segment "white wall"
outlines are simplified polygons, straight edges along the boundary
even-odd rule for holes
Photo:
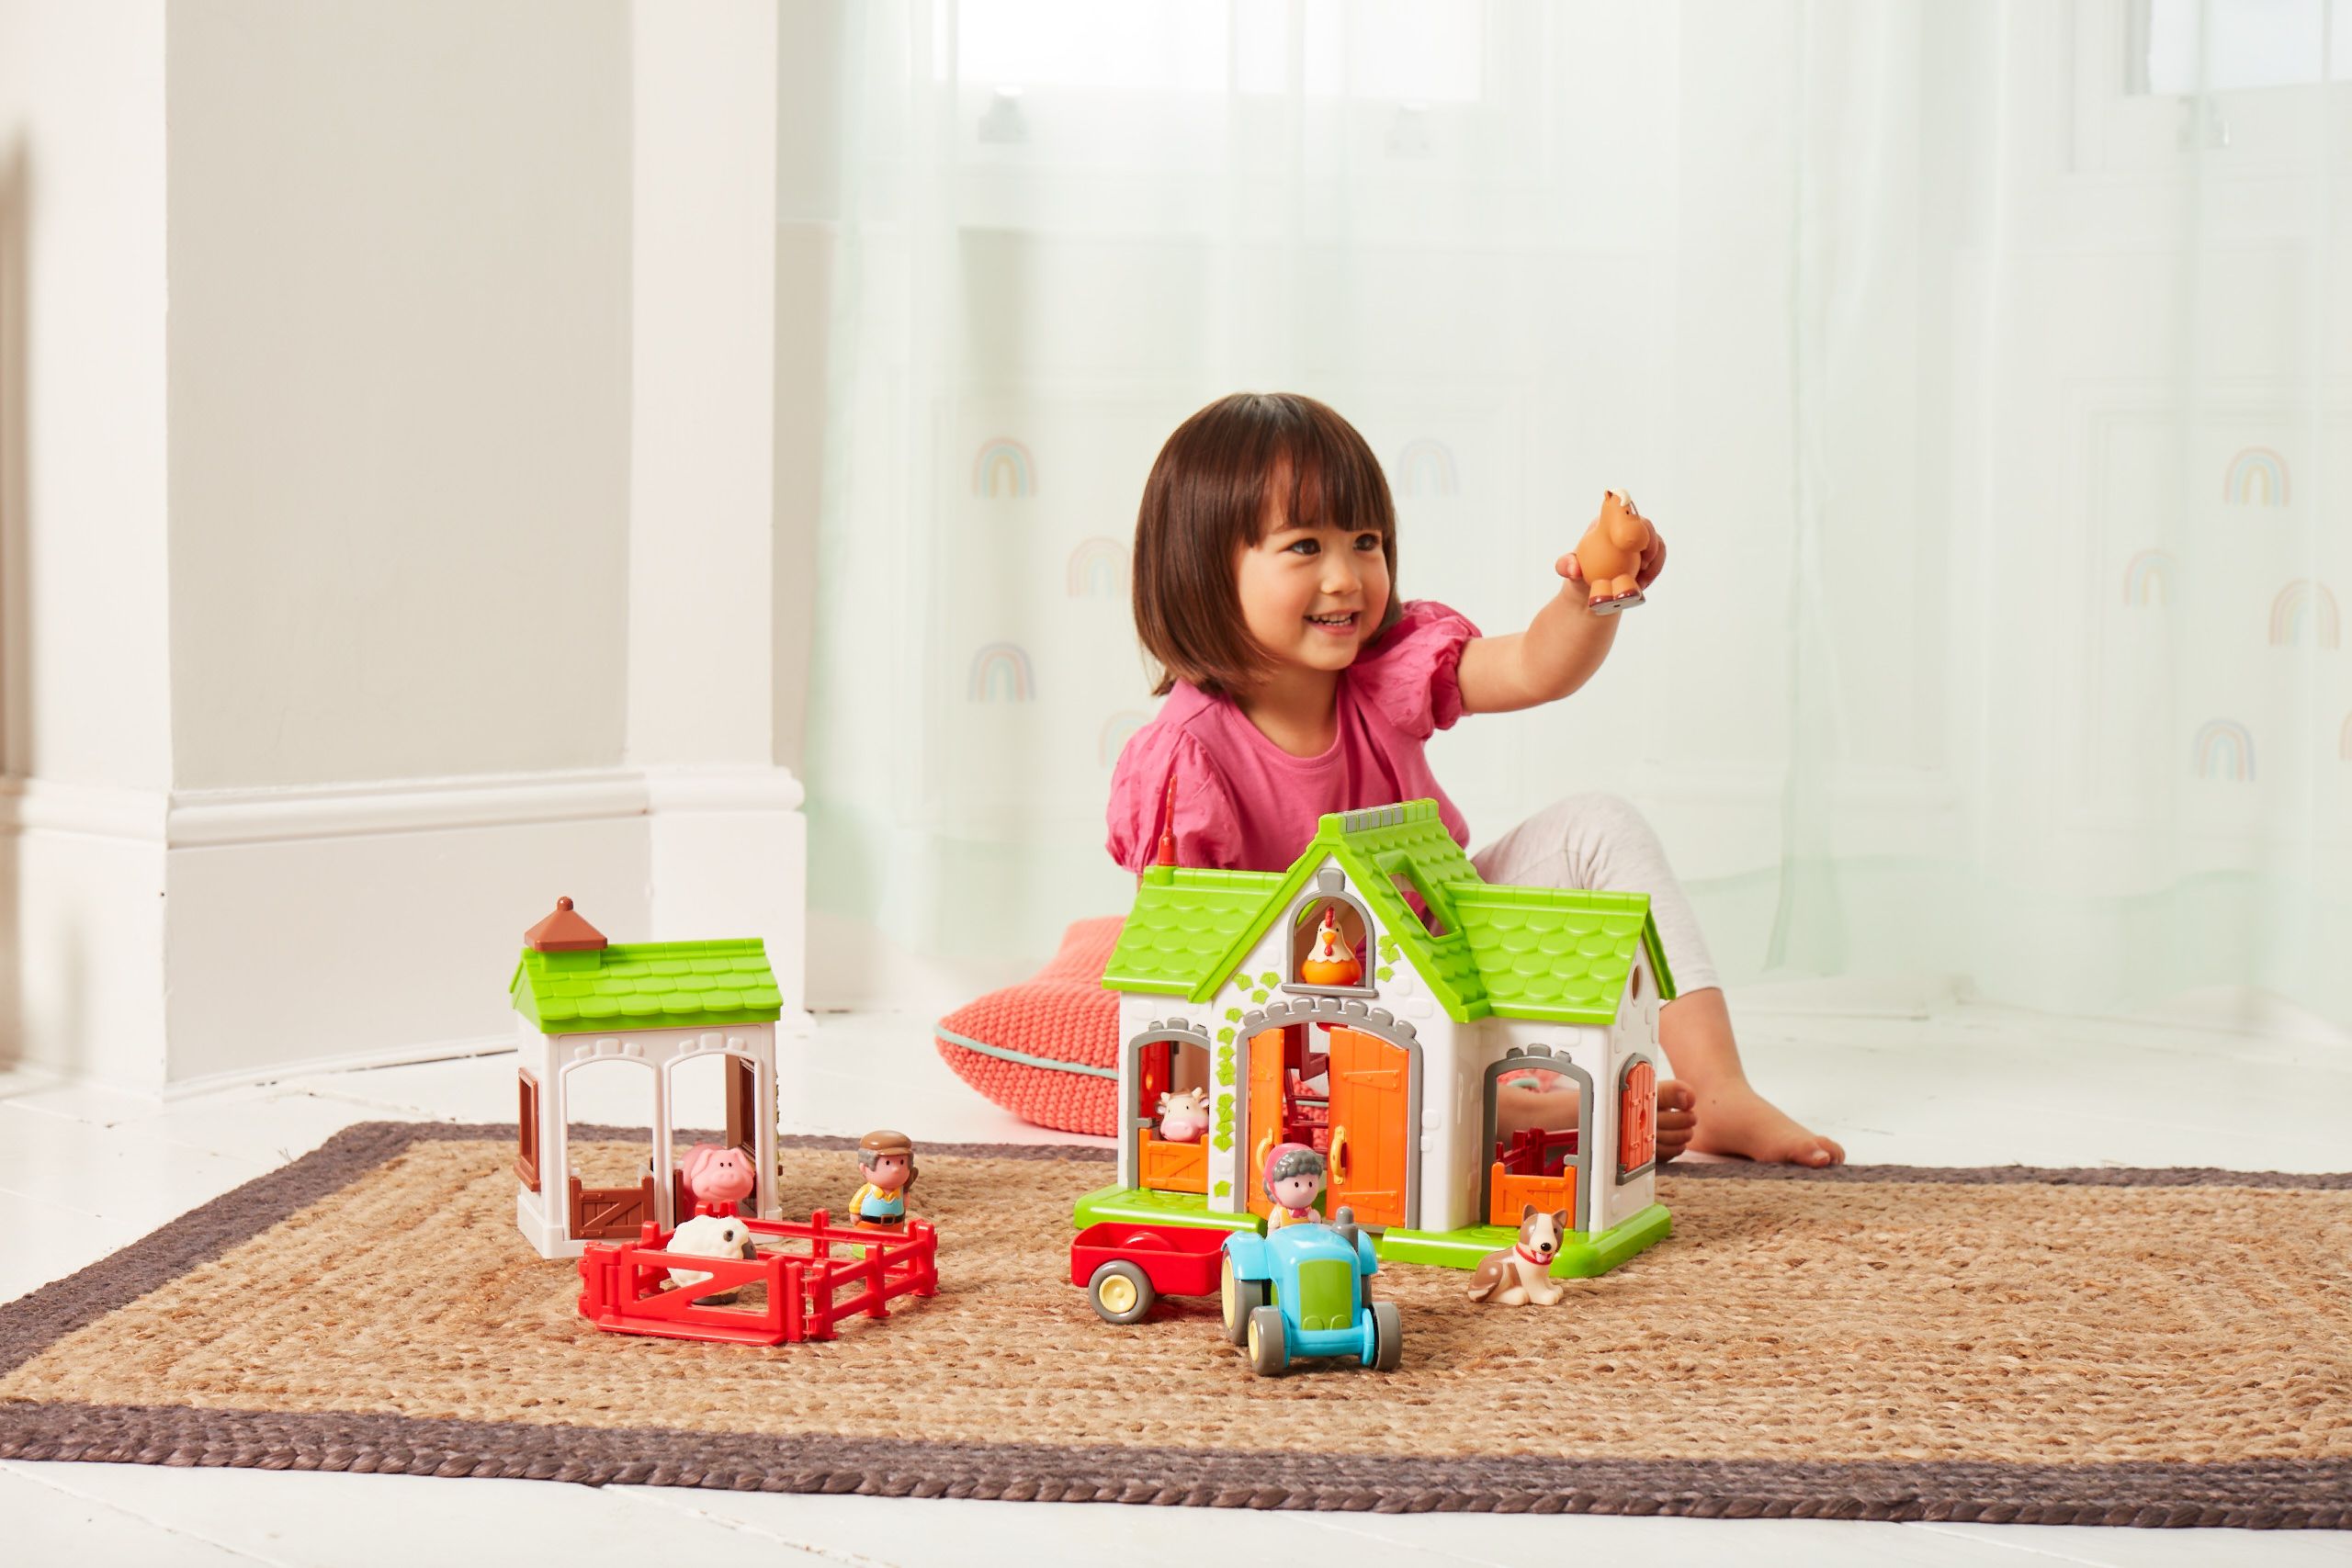
[[[166,571],[164,13],[161,4],[61,5],[0,0],[0,1057],[38,1036],[57,1066],[109,1073],[126,1072],[161,1029],[163,790],[170,779]]]
[[[615,940],[762,935],[797,1011],[803,874],[797,782],[774,765],[775,16],[753,0],[685,9],[611,0],[344,6],[231,0],[198,8],[0,6],[0,335],[7,549],[40,559],[6,652],[9,827],[0,849],[28,986],[1,1054],[149,1088],[507,1043],[504,984],[522,930],[568,893]]]
[[[233,0],[173,11],[169,44],[174,747],[177,786],[194,790],[605,765],[621,761],[626,714],[631,386],[631,36],[624,0],[523,0],[321,6],[292,0]]]

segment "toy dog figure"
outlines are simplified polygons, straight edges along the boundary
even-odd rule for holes
[[[1559,1247],[1559,1239],[1569,1220],[1565,1211],[1543,1213],[1531,1204],[1524,1206],[1515,1247],[1492,1252],[1480,1261],[1473,1276],[1470,1300],[1505,1305],[1557,1304],[1566,1294],[1565,1287],[1549,1277],[1549,1267]]]

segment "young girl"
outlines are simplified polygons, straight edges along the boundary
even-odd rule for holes
[[[1522,633],[1491,638],[1444,605],[1396,598],[1395,508],[1377,460],[1359,434],[1327,405],[1299,395],[1243,393],[1224,398],[1191,416],[1167,441],[1145,486],[1134,556],[1134,607],[1142,645],[1161,667],[1162,711],[1128,741],[1115,770],[1109,812],[1111,854],[1135,873],[1155,857],[1169,780],[1177,779],[1173,829],[1181,864],[1221,869],[1286,870],[1326,813],[1432,797],[1449,831],[1467,848],[1469,828],[1428,768],[1426,740],[1465,713],[1507,712],[1555,701],[1579,689],[1605,659],[1623,616],[1594,616],[1575,554],[1559,558],[1560,587]],[[1757,1159],[1823,1166],[1842,1162],[1844,1150],[1767,1102],[1747,1080],[1713,967],[1690,908],[1645,821],[1613,796],[1564,798],[1474,856],[1479,874],[1495,883],[1645,891],[1680,995],[1660,1012],[1661,1045],[1680,1079],[1659,1086],[1659,1157],[1688,1147]],[[1538,1125],[1559,1089],[1535,1089],[1507,1120]],[[1661,540],[1636,572],[1645,590],[1664,567]]]

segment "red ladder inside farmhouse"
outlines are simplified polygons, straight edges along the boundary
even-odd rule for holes
[[[665,1251],[670,1235],[648,1222],[636,1244],[589,1244],[580,1260],[580,1311],[598,1328],[613,1332],[768,1346],[833,1338],[842,1321],[859,1314],[887,1319],[891,1299],[936,1294],[936,1231],[927,1221],[910,1219],[903,1232],[833,1225],[827,1211],[818,1210],[807,1224],[744,1219],[762,1252],[753,1259],[705,1258]],[[741,1292],[753,1286],[765,1287],[765,1308],[709,1304],[706,1298]],[[695,1284],[673,1287],[668,1279],[672,1269],[685,1269],[709,1277]],[[806,1244],[807,1251],[766,1250],[794,1243]]]

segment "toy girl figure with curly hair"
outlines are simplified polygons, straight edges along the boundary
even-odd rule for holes
[[[1312,1207],[1324,1191],[1329,1172],[1325,1157],[1307,1145],[1286,1142],[1270,1149],[1263,1166],[1262,1189],[1272,1207],[1265,1224],[1269,1232],[1287,1224],[1321,1222],[1324,1217]]]

